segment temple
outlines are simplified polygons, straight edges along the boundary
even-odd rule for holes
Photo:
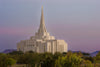
[[[38,30],[35,34],[36,35],[29,38],[31,39],[26,40],[22,40],[18,43],[17,44],[17,50],[20,51],[25,52],[23,53],[30,51],[36,52],[39,53],[49,52],[54,54],[56,52],[61,52],[59,53],[67,52],[68,51],[68,47],[67,43],[63,40],[59,40],[55,39],[55,37],[50,35],[47,31],[45,25],[44,17],[43,10],[43,6],[41,12],[41,17],[39,29]]]

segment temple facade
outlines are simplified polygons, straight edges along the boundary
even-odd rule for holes
[[[17,51],[21,51],[25,53],[26,52],[31,51],[39,53],[49,52],[54,54],[56,52],[61,52],[59,53],[67,52],[68,51],[68,47],[67,43],[63,40],[59,40],[55,39],[55,37],[50,35],[47,31],[45,25],[44,17],[43,12],[43,6],[42,8],[41,15],[40,26],[38,30],[35,34],[36,35],[29,38],[31,39],[26,40],[22,40],[18,43],[17,44]]]

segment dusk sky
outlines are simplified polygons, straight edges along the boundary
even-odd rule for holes
[[[43,5],[44,9],[44,12],[45,22],[47,30],[50,34],[54,36],[58,39],[64,39],[68,44],[68,48],[69,50],[78,51],[93,52],[99,50],[100,50],[100,0],[0,0],[0,52],[6,49],[17,49],[16,46],[17,46],[16,44],[21,40],[29,39],[31,37],[29,36],[34,36],[35,32],[37,32],[38,28],[39,28],[41,13],[41,8]]]

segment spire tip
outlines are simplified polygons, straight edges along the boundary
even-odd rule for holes
[[[43,10],[43,5],[42,8]]]

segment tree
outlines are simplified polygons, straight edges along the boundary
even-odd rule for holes
[[[58,60],[56,60],[55,65],[55,67],[79,67],[80,63],[81,65],[82,59],[81,57],[76,55],[77,54],[70,54],[72,53],[69,54],[64,57],[63,56],[58,58]]]
[[[53,55],[53,57],[56,61],[57,60],[59,56],[63,56],[61,53],[57,52]]]
[[[83,57],[83,55],[81,51],[80,51],[76,53],[78,54],[77,55],[81,57]]]
[[[10,66],[16,63],[16,61],[12,58],[8,58],[11,56],[7,54],[0,54],[0,67],[7,67],[9,64]]]
[[[35,53],[33,51],[29,51],[26,53]]]
[[[10,66],[16,63],[16,61],[14,59],[10,58],[9,57],[6,61],[8,67],[9,66],[12,67]]]
[[[42,53],[41,60],[41,66],[44,67],[55,67],[53,66],[54,64],[53,60],[54,62],[53,55],[54,54],[48,53],[44,53],[43,55]]]
[[[100,63],[100,52],[97,53],[99,54],[95,55],[97,56],[93,58],[95,58],[95,62]]]
[[[25,54],[21,51],[14,51],[8,54],[12,55],[18,55]]]
[[[7,67],[6,61],[7,59],[7,55],[6,54],[2,54],[1,52],[0,57],[0,67]]]
[[[23,64],[27,64],[25,65],[30,66],[34,67],[36,65],[34,64],[39,64],[40,62],[40,57],[38,53],[30,53],[28,52],[24,54],[19,56],[18,61],[18,63]]]
[[[83,65],[84,63],[85,67],[93,67],[93,65],[91,61],[89,60],[84,60]]]
[[[93,64],[94,62],[94,58],[92,57],[84,57],[84,60],[88,60],[92,62]]]

